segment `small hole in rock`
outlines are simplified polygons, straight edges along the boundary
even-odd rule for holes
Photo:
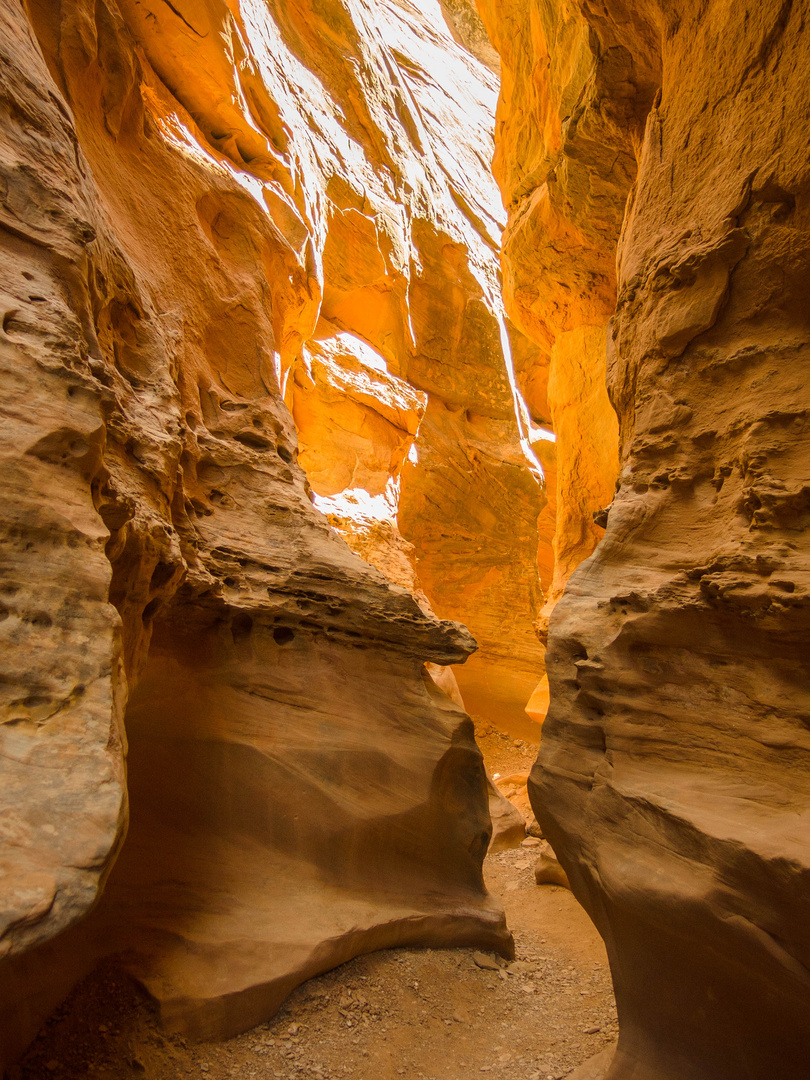
[[[22,703],[26,708],[36,708],[42,706],[46,706],[50,704],[51,698],[44,695],[30,695],[24,699]]]
[[[148,623],[153,617],[161,605],[161,601],[159,598],[155,598],[148,603],[143,610],[142,617],[144,624]]]
[[[158,562],[153,571],[150,582],[150,591],[155,591],[170,581],[174,574],[174,565],[163,562]]]
[[[250,635],[253,627],[253,619],[246,613],[243,612],[236,615],[233,620],[231,626],[231,631],[234,643],[237,644]]]
[[[235,440],[248,448],[261,451],[268,449],[271,445],[268,439],[252,432],[249,431],[245,432],[239,432],[234,435]]]
[[[293,641],[295,634],[290,628],[282,626],[273,628],[273,637],[276,643],[281,646],[288,644]]]

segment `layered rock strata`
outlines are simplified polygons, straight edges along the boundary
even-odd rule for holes
[[[613,310],[607,342],[608,385],[620,422],[620,479],[600,546],[572,575],[551,619],[547,656],[552,700],[530,789],[535,811],[574,887],[604,936],[611,959],[621,1030],[616,1056],[598,1068],[612,1080],[771,1080],[804,1075],[810,1055],[810,815],[807,654],[810,641],[807,418],[810,404],[804,369],[810,349],[805,295],[810,256],[806,4],[592,3],[517,5],[483,2],[505,65],[499,148],[501,174],[516,180],[504,255],[512,317],[553,340],[552,355],[567,335],[581,333],[579,357],[596,356],[596,330]],[[522,236],[538,238],[534,267],[526,261]],[[618,266],[616,308],[612,296],[613,258]]]
[[[430,352],[390,345],[414,320],[425,343],[446,281],[431,282],[432,262],[444,260],[459,279],[460,328],[498,325],[492,247],[498,239],[480,218],[469,149],[442,181],[441,232],[432,200],[441,164],[426,154],[426,117],[445,140],[480,87],[477,64],[443,28],[396,4],[348,6],[186,4],[181,7],[66,0],[0,12],[2,213],[3,533],[3,920],[0,926],[0,1058],[13,1057],[66,989],[100,954],[120,953],[158,1001],[166,1021],[195,1036],[225,1035],[267,1017],[296,982],[364,950],[400,943],[476,942],[509,952],[501,914],[484,892],[480,868],[489,833],[485,776],[468,717],[425,675],[423,663],[460,664],[475,647],[469,632],[419,606],[407,575],[396,585],[349,549],[313,506],[283,388],[297,411],[313,404],[290,389],[302,363],[311,374],[341,347],[353,293],[334,270],[341,256],[362,292],[381,263],[386,280],[348,329],[385,360],[374,378],[394,395],[393,413],[373,386],[365,403],[389,456],[369,456],[358,442],[354,479],[396,474],[420,418],[446,406],[428,384],[441,368]],[[478,442],[508,447],[490,469],[522,490],[519,515],[537,515],[540,487],[515,464],[519,442],[509,383],[490,356],[475,403],[496,398]],[[414,43],[443,71],[450,55],[462,74],[444,99],[432,83],[433,112],[415,102]],[[374,239],[375,265],[348,258],[339,231],[346,222]],[[362,359],[350,351],[348,367],[367,388]],[[422,375],[395,369],[406,353]],[[375,302],[390,291],[400,307]]]

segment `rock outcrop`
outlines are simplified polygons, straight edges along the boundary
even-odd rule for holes
[[[570,883],[566,874],[547,842],[543,842],[542,847],[537,856],[534,872],[536,885],[542,885],[547,884],[570,888]]]
[[[599,110],[599,80],[607,78],[604,69],[621,62],[615,54],[594,72],[588,28],[576,5],[521,3],[511,0],[477,0],[482,17],[501,58],[501,92],[498,106],[494,170],[508,214],[502,249],[504,302],[511,321],[534,346],[518,345],[516,371],[522,393],[538,423],[554,430],[554,441],[539,439],[533,444],[549,484],[549,501],[538,522],[538,560],[545,602],[537,622],[540,636],[545,641],[549,617],[572,571],[591,554],[604,533],[600,512],[611,502],[618,471],[616,416],[605,391],[605,335],[616,297],[614,255],[624,204],[636,169],[632,150],[615,137],[615,110]],[[542,723],[548,706],[548,681],[541,675],[527,710],[532,720]]]
[[[605,388],[604,332],[615,305],[615,248],[626,198],[635,173],[634,153],[615,136],[617,106],[599,109],[601,83],[622,76],[611,68],[622,63],[618,50],[594,69],[589,29],[576,4],[521,3],[514,0],[477,0],[487,29],[501,56],[501,92],[498,106],[494,171],[509,215],[502,246],[504,302],[510,319],[535,345],[522,364],[521,386],[536,415],[548,414],[557,442],[546,451],[556,485],[553,520],[553,577],[548,586],[544,626],[573,569],[592,552],[604,533],[593,516],[611,501],[618,469],[616,417]]]
[[[0,14],[3,124],[0,133],[4,529],[3,533],[2,920],[0,927],[0,1058],[15,1054],[71,983],[100,956],[119,952],[157,1000],[167,1022],[196,1036],[224,1035],[267,1017],[296,982],[364,950],[404,942],[472,942],[509,952],[502,916],[484,892],[480,869],[489,834],[486,780],[469,719],[426,675],[423,664],[460,664],[475,647],[469,632],[416,602],[410,542],[422,582],[441,616],[462,610],[439,531],[454,515],[469,514],[467,549],[492,543],[472,577],[510,552],[508,608],[530,623],[535,555],[521,547],[542,504],[539,484],[525,468],[513,390],[503,365],[495,261],[497,220],[487,218],[486,153],[452,134],[474,119],[486,143],[483,97],[495,95],[490,70],[454,43],[443,22],[391,4],[162,5],[67,0],[6,7]],[[389,479],[401,483],[411,525],[380,527],[398,568],[385,576],[350,549],[313,505],[284,394],[302,426],[305,462],[317,490],[385,496]],[[351,433],[327,468],[317,454],[330,433],[322,410]],[[407,473],[411,448],[428,459],[446,446],[448,461]],[[474,596],[484,628],[495,623],[487,583]],[[525,634],[524,677],[540,656]],[[451,338],[458,370],[442,365]]]
[[[810,1056],[810,813],[807,656],[810,634],[807,518],[810,496],[806,427],[810,403],[804,369],[810,350],[805,294],[810,266],[806,4],[627,4],[620,0],[522,4],[482,0],[481,7],[504,63],[497,164],[511,212],[503,256],[509,314],[559,361],[564,354],[587,366],[592,387],[604,362],[600,338],[608,317],[607,378],[620,429],[620,477],[600,546],[572,575],[551,619],[547,660],[552,700],[530,789],[538,818],[579,896],[605,937],[612,965],[621,1031],[616,1056],[598,1067],[612,1080],[787,1080],[805,1074]],[[613,259],[619,268],[614,312]]]

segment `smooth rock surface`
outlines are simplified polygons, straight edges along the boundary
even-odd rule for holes
[[[569,1080],[604,1080],[614,1059],[616,1047],[612,1045],[590,1058],[571,1073],[569,1073]]]
[[[542,852],[537,856],[534,871],[536,885],[550,884],[570,888],[570,883],[567,875],[548,844],[544,843]]]
[[[488,851],[492,853],[521,846],[526,836],[526,822],[520,810],[509,800],[502,795],[496,784],[488,774],[489,811],[492,824],[492,833]]]

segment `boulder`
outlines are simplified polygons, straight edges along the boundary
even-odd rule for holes
[[[521,846],[526,836],[526,822],[519,809],[510,801],[503,796],[491,776],[487,774],[489,801],[489,811],[492,824],[492,834],[488,849],[490,854]]]

